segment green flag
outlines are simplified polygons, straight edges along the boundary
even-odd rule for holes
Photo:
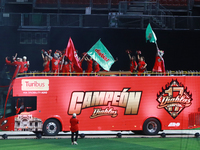
[[[115,61],[111,54],[110,53],[100,40],[100,38],[87,53],[90,56],[105,70],[109,71],[110,69],[110,68]]]
[[[155,34],[151,27],[150,23],[149,23],[146,29],[146,41],[150,40],[149,41],[149,42],[154,43],[156,43],[157,39]]]

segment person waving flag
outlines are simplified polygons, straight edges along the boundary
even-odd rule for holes
[[[109,71],[112,65],[115,61],[113,57],[107,49],[103,44],[100,39],[99,39],[87,53],[90,57],[91,57],[105,70]]]
[[[164,73],[165,75],[165,65],[163,55],[164,55],[164,51],[159,49],[157,43],[157,39],[155,34],[151,27],[150,23],[149,23],[146,29],[146,41],[150,40],[149,41],[149,42],[157,44],[156,45],[157,51],[155,61],[154,66],[152,70],[153,72],[160,73]]]

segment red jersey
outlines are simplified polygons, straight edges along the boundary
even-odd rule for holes
[[[73,116],[70,120],[71,128],[70,127],[71,132],[75,132],[79,130],[78,128],[78,124],[79,122],[77,118],[73,118]]]
[[[94,72],[99,72],[100,70],[99,64],[95,61],[94,64]]]
[[[51,62],[52,64],[52,72],[58,72],[59,68],[59,66],[60,60],[58,59],[52,58]]]
[[[88,63],[86,64],[88,64],[86,72],[89,73],[93,71],[93,70],[92,66],[93,62],[94,61],[90,60],[86,62]]]
[[[156,56],[156,58],[154,66],[152,71],[155,72],[165,72],[165,70],[164,59],[162,59],[158,56]]]
[[[24,71],[24,63],[22,62],[15,61],[11,63],[11,61],[7,60],[7,57],[6,60],[5,60],[7,65],[13,65],[11,66],[19,65],[20,66],[19,73],[23,73]]]
[[[28,61],[23,61],[24,68],[24,72],[25,70],[27,73],[28,69],[28,65],[29,66],[27,62]]]
[[[128,70],[132,72],[135,71],[135,68],[137,65],[136,61],[131,60],[130,63],[130,70]]]
[[[69,73],[74,71],[73,65],[68,63],[64,63],[62,70],[63,73]]]
[[[50,62],[51,61],[47,61],[43,63],[44,68],[43,72],[49,72],[50,70],[50,66],[49,68]]]
[[[143,72],[147,69],[145,68],[144,67],[146,63],[143,61],[139,61],[138,66],[138,72]]]

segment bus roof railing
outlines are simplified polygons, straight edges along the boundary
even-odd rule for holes
[[[145,71],[144,73],[133,72],[127,71],[102,71],[95,73],[96,72],[88,73],[85,72],[81,73],[65,73],[59,72],[61,73],[45,72],[36,72],[22,73],[18,73],[17,77],[28,76],[200,76],[200,71],[167,71],[163,73],[149,71]]]

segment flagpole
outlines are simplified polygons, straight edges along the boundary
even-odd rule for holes
[[[60,70],[62,70],[63,62],[64,64],[64,60],[65,54],[62,59],[62,62]]]
[[[159,50],[156,40],[155,42],[157,50],[158,51]]]

